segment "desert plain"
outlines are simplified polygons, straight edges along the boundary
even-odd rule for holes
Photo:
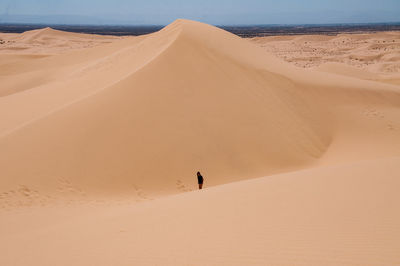
[[[0,265],[316,265],[400,265],[400,32],[383,32],[358,34],[279,36],[244,39],[218,28],[203,23],[179,19],[156,33],[134,37],[103,36],[63,32],[47,28],[16,34],[0,34]],[[196,175],[197,170],[205,177],[204,189],[198,191]]]

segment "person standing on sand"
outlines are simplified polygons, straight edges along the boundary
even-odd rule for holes
[[[199,189],[202,189],[204,179],[200,173],[201,172],[197,172],[197,176],[198,180]]]

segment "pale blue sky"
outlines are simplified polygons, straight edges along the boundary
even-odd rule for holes
[[[6,22],[13,19],[36,20],[34,22],[48,22],[47,20],[56,21],[60,23],[139,24],[167,24],[178,18],[184,18],[198,20],[208,23],[215,24],[295,24],[322,23],[353,23],[386,22],[400,21],[400,0],[245,0],[140,0],[11,0],[0,0],[0,22]]]

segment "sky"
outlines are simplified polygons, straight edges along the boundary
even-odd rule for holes
[[[396,22],[400,22],[400,0],[140,0],[10,0],[0,0],[0,22],[47,23],[74,24],[141,24],[166,25],[178,18],[192,19],[215,25],[283,24],[312,24]]]

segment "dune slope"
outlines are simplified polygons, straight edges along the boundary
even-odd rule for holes
[[[46,201],[51,198],[75,197],[82,198],[93,195],[138,195],[139,199],[192,190],[195,186],[193,175],[199,169],[208,177],[208,186],[320,165],[400,155],[399,128],[400,91],[398,87],[320,72],[301,70],[280,61],[249,42],[215,27],[192,21],[178,20],[157,33],[93,48],[89,51],[78,51],[39,59],[32,68],[39,69],[45,74],[54,73],[54,81],[27,88],[0,98],[1,119],[0,166],[2,170],[1,187],[6,195],[14,195],[23,188],[35,195],[24,199],[26,204]],[[60,60],[65,63],[54,69],[50,67]],[[379,113],[375,120],[374,111]]]
[[[7,265],[214,265],[397,265],[400,259],[400,216],[398,210],[400,180],[398,176],[400,169],[400,161],[399,157],[332,167],[325,167],[245,181],[219,186],[202,191],[186,193],[140,204],[112,204],[108,206],[96,207],[86,205],[71,209],[50,208],[32,209],[22,212],[10,212],[4,219],[0,219],[1,248],[0,264]],[[28,227],[23,221],[30,220]]]

